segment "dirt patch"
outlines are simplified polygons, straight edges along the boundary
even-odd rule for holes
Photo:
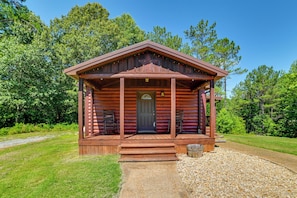
[[[132,197],[145,198],[165,197],[176,198],[187,198],[188,195],[178,175],[176,166],[176,162],[122,162],[121,166],[123,174],[123,179],[122,188],[120,194],[120,198],[128,198]]]
[[[232,142],[225,142],[227,143],[223,143],[217,144],[217,145],[223,148],[229,149],[241,152],[250,155],[254,155],[284,167],[296,173],[297,173],[297,156],[289,154],[282,153],[269,150],[251,146],[246,145]]]

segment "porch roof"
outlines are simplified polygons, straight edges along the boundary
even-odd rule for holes
[[[143,52],[148,51],[154,52],[175,60],[180,62],[191,66],[207,73],[215,77],[216,81],[221,78],[227,76],[228,72],[215,66],[203,61],[188,55],[182,53],[167,47],[148,40],[114,51],[106,54],[89,60],[68,68],[64,70],[64,73],[77,79],[79,78],[80,74],[93,69],[104,65],[108,63],[116,61],[123,58],[128,57],[134,54]],[[155,70],[161,68],[153,64],[149,64],[135,70],[127,72],[122,72],[109,77],[114,78],[127,77],[136,73],[139,74],[151,74],[153,75],[157,73],[166,75],[171,74],[168,76],[179,78],[189,78],[185,76],[181,76],[182,74],[175,72],[171,72],[160,70],[157,71]],[[88,77],[92,78],[91,75]]]

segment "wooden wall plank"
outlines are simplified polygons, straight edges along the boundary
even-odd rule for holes
[[[85,98],[85,114],[86,112],[85,119],[85,132],[87,136],[91,134],[92,132],[92,126],[91,122],[92,118],[92,114],[91,110],[92,106],[91,97],[91,88],[87,87],[86,89]]]

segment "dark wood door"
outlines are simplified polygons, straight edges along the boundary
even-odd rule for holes
[[[155,92],[138,92],[137,97],[137,125],[138,133],[154,133],[156,128],[156,118],[155,113],[156,109],[155,102]]]

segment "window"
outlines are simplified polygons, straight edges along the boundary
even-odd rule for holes
[[[143,94],[141,97],[142,100],[151,100],[152,99],[151,95],[147,94]]]

